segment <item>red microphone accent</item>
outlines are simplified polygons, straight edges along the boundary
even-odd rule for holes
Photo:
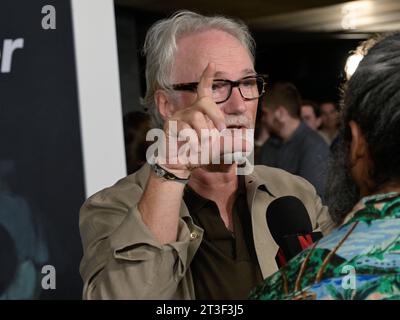
[[[279,248],[276,258],[278,261],[278,266],[284,266],[287,262],[287,261],[281,248]]]
[[[302,249],[303,250],[307,248],[313,243],[313,239],[312,239],[310,234],[306,234],[308,235],[300,235],[297,237],[299,242]]]

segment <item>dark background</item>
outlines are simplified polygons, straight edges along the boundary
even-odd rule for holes
[[[42,291],[41,297],[50,299],[81,298],[82,283],[78,269],[82,253],[78,225],[78,211],[85,198],[84,190],[77,94],[70,1],[38,0],[33,1],[9,0],[2,0],[0,6],[0,49],[4,39],[24,38],[24,48],[14,51],[11,73],[0,74],[0,160],[12,163],[12,169],[3,182],[7,183],[13,196],[26,201],[33,216],[31,222],[43,228],[49,253],[48,263],[56,268],[56,290]],[[56,30],[43,30],[41,24],[43,15],[41,11],[42,7],[49,4],[56,6]],[[22,238],[24,230],[19,230]]]
[[[288,81],[292,82],[296,85],[304,99],[309,99],[314,100],[320,103],[326,101],[333,101],[338,102],[340,95],[340,87],[343,82],[344,68],[346,61],[350,51],[356,48],[360,40],[355,40],[331,38],[321,34],[281,33],[270,34],[254,31],[254,34],[257,45],[257,50],[256,65],[259,72],[268,74],[271,82],[280,81]]]

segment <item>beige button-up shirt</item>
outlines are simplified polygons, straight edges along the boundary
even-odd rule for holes
[[[84,282],[83,299],[195,299],[193,282],[190,268],[190,264],[202,240],[203,230],[194,224],[183,200],[181,206],[177,241],[166,245],[160,245],[142,220],[141,215],[137,207],[148,178],[150,167],[146,164],[137,172],[120,180],[116,184],[97,193],[88,199],[81,208],[80,217],[80,230],[84,252],[80,270]],[[253,238],[259,263],[264,279],[278,270],[275,260],[278,247],[271,235],[266,222],[266,211],[269,204],[276,198],[290,195],[299,198],[307,208],[314,230],[320,229],[326,235],[333,226],[326,206],[323,206],[312,185],[302,178],[279,169],[256,165],[253,173],[245,177],[247,193],[247,201],[252,217]]]

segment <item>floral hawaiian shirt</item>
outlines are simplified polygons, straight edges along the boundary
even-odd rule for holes
[[[253,290],[249,298],[262,300],[277,299],[299,300],[306,299],[362,300],[391,299],[400,299],[400,194],[393,192],[363,198],[340,227],[308,248],[297,255],[286,265]]]

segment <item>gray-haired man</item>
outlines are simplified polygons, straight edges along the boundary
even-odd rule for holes
[[[84,299],[237,299],[246,298],[250,290],[260,281],[278,269],[275,260],[278,247],[273,240],[266,224],[265,213],[269,203],[277,197],[291,195],[301,199],[308,211],[314,228],[328,229],[331,221],[313,187],[303,179],[277,169],[258,166],[248,176],[237,176],[237,164],[174,163],[168,160],[151,167],[147,164],[137,172],[89,198],[81,209],[80,226],[84,250],[81,271],[84,282]],[[233,128],[244,130],[254,128],[258,98],[262,95],[264,85],[254,68],[254,44],[246,26],[224,17],[205,17],[185,10],[157,23],[148,32],[145,43],[147,88],[146,101],[165,133],[167,145],[171,139],[170,128],[173,123],[179,133],[182,129],[192,129],[200,136],[202,129],[222,131]],[[242,151],[242,144],[235,144],[233,152]],[[204,151],[201,144],[198,152]]]

